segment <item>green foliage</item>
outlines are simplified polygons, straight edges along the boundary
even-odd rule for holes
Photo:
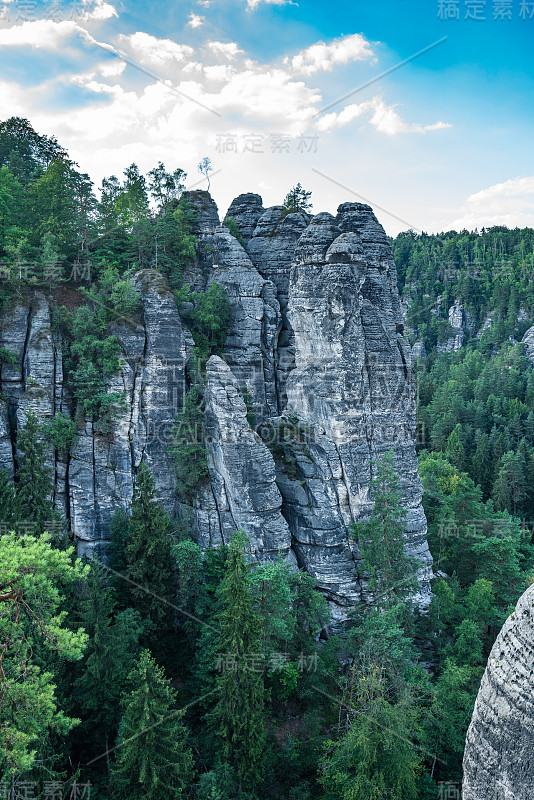
[[[110,577],[111,584],[116,587],[119,595],[124,593],[124,582],[121,576],[123,575],[126,569],[126,547],[130,531],[130,515],[121,508],[117,508],[111,518],[109,531],[110,541],[110,550],[108,560],[108,564],[113,573]]]
[[[293,213],[301,211],[306,213],[311,210],[312,204],[310,200],[311,196],[311,191],[306,191],[299,182],[297,185],[291,189],[285,197],[283,205],[286,213]]]
[[[126,545],[126,576],[129,586],[130,603],[150,625],[149,641],[161,644],[162,632],[170,627],[174,580],[172,569],[171,544],[171,526],[169,518],[156,496],[154,480],[145,462],[141,462],[136,475],[128,539]]]
[[[10,525],[14,519],[15,497],[15,489],[13,481],[9,478],[8,474],[5,470],[0,468],[0,520],[6,525]]]
[[[125,272],[122,278],[117,267],[102,261],[99,270],[99,282],[98,286],[93,285],[87,295],[95,304],[97,308],[107,314],[108,319],[114,320],[117,316],[128,317],[135,316],[141,309],[139,294],[135,289],[130,275]]]
[[[70,452],[72,446],[76,438],[76,426],[74,421],[65,416],[62,412],[58,412],[54,417],[52,422],[47,425],[44,432],[46,437],[54,447],[55,450],[62,452]]]
[[[66,716],[57,706],[52,675],[41,670],[34,660],[34,649],[39,638],[49,648],[69,660],[80,660],[88,638],[83,630],[72,631],[65,626],[66,612],[60,610],[64,587],[84,577],[88,571],[78,562],[72,563],[73,549],[62,551],[52,548],[47,534],[36,537],[11,533],[0,536],[0,642],[0,671],[2,675],[0,715],[0,736],[2,740],[2,751],[0,757],[0,773],[7,777],[30,769],[36,757],[36,744],[48,728],[66,733],[77,721]]]
[[[7,166],[18,178],[23,184],[27,184],[37,174],[41,173],[51,161],[67,156],[65,150],[59,146],[55,137],[40,136],[36,133],[27,119],[12,117],[0,123],[0,166]]]
[[[36,416],[33,412],[29,410],[24,426],[20,429],[17,439],[17,446],[20,451],[20,455],[16,477],[16,496],[14,506],[16,516],[18,520],[36,523],[38,529],[45,530],[47,522],[56,518],[52,502],[52,498],[54,486],[50,470],[45,466],[46,456],[46,449],[41,429]]]
[[[67,317],[67,328],[71,339],[71,343],[65,364],[68,381],[72,386],[73,394],[78,404],[78,415],[103,420],[119,410],[124,401],[123,394],[107,392],[106,379],[116,373],[120,367],[119,353],[120,347],[116,336],[105,336],[106,326],[106,309],[99,306],[97,311],[87,305],[78,308],[75,313]]]
[[[185,187],[184,182],[188,175],[181,169],[176,169],[171,173],[167,172],[164,164],[160,161],[157,166],[148,173],[149,177],[149,187],[153,200],[157,203],[159,212],[163,211],[170,202],[177,199]]]
[[[8,350],[8,349],[4,347],[0,347],[0,365],[4,364],[12,367],[16,367],[18,363],[18,359],[16,355]]]
[[[167,800],[171,798],[181,799],[191,780],[193,772],[193,758],[188,742],[188,733],[182,722],[183,712],[176,708],[176,695],[164,673],[151,656],[149,651],[145,650],[129,677],[129,691],[124,695],[123,706],[124,711],[117,744],[116,759],[111,779],[112,796],[118,800]]]
[[[376,464],[376,473],[371,482],[374,504],[369,522],[352,525],[353,533],[358,540],[359,548],[363,558],[363,568],[369,576],[369,589],[373,592],[375,601],[379,608],[384,608],[405,598],[417,588],[416,563],[405,554],[404,535],[406,528],[406,512],[401,503],[401,493],[392,451],[388,451]]]
[[[224,346],[232,320],[231,305],[225,288],[213,282],[206,293],[190,293],[185,285],[177,296],[178,302],[186,304],[183,308],[182,314],[194,338],[197,354],[200,362],[203,366],[211,354],[221,352]]]
[[[143,628],[139,613],[130,608],[121,612],[113,619],[115,604],[114,591],[106,586],[103,568],[94,563],[88,576],[80,605],[82,623],[90,638],[82,673],[76,682],[76,695],[80,710],[85,720],[82,731],[85,747],[91,742],[96,756],[108,751],[117,733],[120,715],[120,700],[126,690],[128,677],[139,655],[139,641]]]
[[[197,387],[193,385],[184,395],[183,406],[181,411],[177,416],[176,424],[173,429],[172,443],[170,451],[176,470],[178,482],[178,490],[185,500],[190,502],[195,492],[206,480],[208,476],[207,453],[205,443],[205,429],[203,400]]]
[[[244,249],[246,246],[245,241],[241,235],[236,221],[234,218],[226,216],[223,222],[223,226],[227,228],[229,232],[241,245]]]
[[[199,546],[191,540],[186,540],[177,543],[173,546],[172,551],[177,567],[177,574],[178,586],[177,599],[178,605],[182,608],[189,608],[193,606],[195,602],[195,596],[199,590],[200,579],[202,572],[202,552]]]
[[[236,533],[230,545],[225,575],[221,587],[224,606],[220,618],[219,653],[232,654],[236,657],[236,670],[223,670],[218,682],[218,702],[212,714],[212,723],[219,742],[222,761],[228,763],[234,769],[238,782],[239,791],[256,789],[262,782],[265,751],[264,691],[262,676],[259,672],[248,668],[247,659],[250,655],[262,652],[261,642],[262,622],[255,605],[249,579],[249,567],[245,560],[245,541],[243,535]]]
[[[437,342],[447,337],[447,320],[449,308],[456,299],[462,304],[469,314],[474,330],[479,330],[490,314],[492,322],[482,335],[478,344],[479,350],[486,355],[515,335],[519,340],[532,321],[518,322],[517,316],[520,307],[534,320],[532,295],[534,242],[534,230],[527,228],[510,230],[498,226],[477,232],[451,231],[435,235],[417,234],[413,231],[403,232],[392,242],[400,289],[404,291],[409,303],[407,322],[425,342],[426,350],[430,353]]]

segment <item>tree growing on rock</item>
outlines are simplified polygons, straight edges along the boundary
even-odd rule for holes
[[[301,211],[307,213],[311,210],[312,204],[310,200],[311,196],[311,191],[306,191],[299,182],[298,184],[289,191],[284,200],[283,206],[287,213],[293,213]]]

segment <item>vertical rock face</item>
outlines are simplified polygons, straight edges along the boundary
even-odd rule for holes
[[[331,604],[336,619],[342,621],[353,602],[367,597],[359,552],[350,531],[351,523],[367,519],[373,506],[369,490],[375,460],[391,448],[396,458],[408,520],[406,550],[419,560],[420,603],[429,601],[430,562],[415,451],[415,412],[412,358],[403,331],[394,264],[387,238],[369,206],[350,202],[340,206],[336,217],[324,212],[311,217],[275,206],[264,211],[260,195],[241,194],[228,209],[246,243],[246,251],[219,221],[217,209],[207,191],[186,193],[196,212],[197,258],[185,280],[194,291],[205,291],[214,281],[225,288],[232,308],[232,322],[221,357],[210,358],[204,383],[209,479],[198,491],[189,509],[195,539],[204,547],[226,543],[236,528],[244,528],[258,559],[274,558],[279,551],[314,575]],[[144,457],[154,474],[158,493],[172,516],[182,513],[169,447],[173,425],[187,386],[186,367],[193,351],[193,339],[183,325],[173,296],[160,272],[146,269],[134,278],[143,305],[140,317],[111,325],[122,349],[120,372],[108,381],[109,392],[123,392],[125,401],[105,434],[90,420],[81,424],[70,457],[55,452],[55,503],[70,520],[81,554],[104,551],[113,510],[131,503],[135,470]],[[60,338],[51,328],[49,303],[43,295],[36,295],[1,317],[1,345],[16,356],[17,367],[3,365],[0,374],[5,400],[0,401],[0,454],[3,466],[13,473],[17,431],[29,406],[44,419],[72,409],[63,387]]]
[[[479,691],[471,723],[468,730],[463,765],[464,772],[463,791],[464,800],[531,800],[534,796],[534,706],[533,685],[534,663],[534,586],[530,586],[520,599],[515,610],[505,623],[492,649]]]
[[[231,218],[235,220],[240,234],[247,243],[253,235],[258,221],[264,213],[263,203],[260,195],[252,193],[246,193],[239,196],[233,200],[226,214],[226,218]]]
[[[276,290],[276,295],[280,306],[281,326],[275,356],[275,380],[278,409],[282,410],[287,402],[285,387],[287,376],[294,366],[294,336],[287,317],[287,307],[291,266],[297,242],[306,229],[307,221],[302,213],[285,214],[282,206],[274,206],[266,211],[259,219],[252,237],[248,243],[247,249],[254,266],[260,271],[262,276],[272,282]]]
[[[444,342],[438,343],[437,348],[439,352],[456,352],[460,350],[463,344],[465,333],[472,333],[472,323],[469,316],[469,312],[457,301],[449,308],[448,320],[452,330],[452,335]]]
[[[229,368],[221,358],[214,356],[208,360],[205,401],[206,405],[206,428],[211,491],[215,502],[215,519],[210,521],[210,541],[203,537],[201,543],[205,546],[213,542],[213,530],[218,528],[221,542],[228,543],[233,533],[239,529],[245,529],[251,540],[252,550],[260,560],[277,556],[278,552],[287,556],[291,551],[291,535],[286,521],[281,513],[282,498],[276,483],[275,465],[271,454],[256,433],[252,431],[247,420],[247,410],[237,381]]]
[[[335,221],[324,213],[315,218],[297,244],[290,280],[288,316],[295,337],[295,366],[287,380],[288,408],[315,431],[307,450],[321,479],[322,497],[314,496],[311,506],[313,510],[319,502],[320,513],[308,511],[307,506],[292,499],[290,514],[294,517],[295,533],[303,559],[333,599],[343,606],[358,590],[359,555],[347,532],[351,522],[367,518],[373,506],[368,487],[373,475],[373,461],[392,448],[401,480],[408,517],[407,552],[419,560],[422,594],[429,594],[430,559],[426,542],[426,522],[421,506],[421,490],[414,447],[415,415],[410,351],[402,335],[394,264],[386,237],[367,205],[343,204]],[[329,567],[321,577],[329,551],[336,553],[335,584],[327,584]],[[320,521],[328,519],[329,525],[321,530]]]

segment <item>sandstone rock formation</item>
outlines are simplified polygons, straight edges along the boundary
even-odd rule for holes
[[[213,281],[225,287],[232,307],[232,323],[222,355],[208,361],[205,395],[209,482],[200,488],[186,512],[193,522],[193,535],[203,547],[225,543],[237,526],[244,528],[259,560],[282,553],[314,575],[340,621],[354,601],[367,598],[357,543],[350,534],[350,523],[367,518],[373,506],[369,490],[375,460],[392,448],[408,514],[407,551],[419,560],[420,603],[429,602],[431,567],[416,459],[413,360],[404,332],[391,248],[370,207],[355,202],[340,205],[337,215],[286,213],[280,205],[264,210],[260,196],[248,193],[235,199],[228,210],[246,243],[246,251],[220,222],[217,209],[207,191],[187,193],[196,211],[197,259],[185,279],[194,291],[205,291]],[[104,436],[89,419],[81,426],[71,454],[49,453],[55,476],[55,501],[69,521],[81,552],[103,551],[108,540],[111,515],[116,507],[129,507],[135,471],[143,457],[153,471],[158,492],[172,516],[184,514],[168,449],[172,427],[187,387],[187,368],[194,346],[162,274],[148,269],[135,276],[143,310],[139,318],[118,320],[111,327],[123,350],[121,371],[108,382],[108,391],[124,391],[125,407]],[[12,473],[17,431],[29,406],[44,418],[73,411],[63,385],[60,336],[51,327],[49,299],[37,294],[0,318],[0,344],[16,355],[18,367],[1,367],[0,450],[3,465]],[[252,405],[247,410],[243,397],[245,390]]]
[[[472,324],[468,312],[459,301],[456,300],[453,305],[449,308],[448,319],[452,332],[450,337],[446,341],[438,343],[437,350],[441,352],[456,352],[460,350],[463,344],[465,333],[472,333]]]
[[[527,356],[534,365],[534,326],[526,331],[521,341],[525,344]]]
[[[493,646],[477,698],[471,723],[468,730],[463,765],[464,769],[463,800],[531,800],[534,796],[534,696],[533,692],[534,658],[534,586],[531,586],[519,600],[515,610],[507,620]]]

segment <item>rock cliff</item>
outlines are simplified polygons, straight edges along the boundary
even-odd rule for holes
[[[506,621],[492,649],[477,698],[471,723],[468,730],[463,765],[464,771],[463,800],[531,800],[534,796],[534,702],[533,691],[534,657],[534,586],[530,586],[520,599],[515,610]]]
[[[187,508],[196,540],[204,547],[226,542],[237,527],[245,528],[258,559],[273,558],[279,551],[311,573],[329,599],[335,616],[342,621],[349,606],[366,596],[359,551],[349,532],[350,523],[367,518],[373,505],[369,490],[374,461],[389,448],[394,452],[408,516],[407,551],[419,560],[420,603],[429,602],[431,569],[415,450],[415,410],[412,356],[404,335],[392,253],[384,232],[369,206],[351,202],[340,205],[337,215],[286,214],[281,206],[264,209],[260,195],[246,194],[235,199],[228,210],[246,244],[245,250],[220,222],[216,206],[207,192],[191,192],[188,196],[196,211],[197,259],[186,280],[195,291],[204,291],[214,282],[225,287],[232,307],[232,324],[221,356],[209,359],[205,384],[205,408],[209,477]],[[187,386],[187,367],[194,345],[163,276],[153,269],[135,275],[143,312],[137,320],[120,319],[111,326],[123,352],[120,372],[108,381],[108,391],[123,391],[127,404],[105,436],[88,420],[81,426],[70,455],[49,451],[55,479],[55,501],[69,521],[81,553],[105,549],[112,511],[131,502],[134,471],[144,457],[154,473],[158,492],[172,516],[183,514],[169,451],[171,430]],[[51,326],[51,298],[34,293],[1,317],[0,344],[16,356],[18,366],[1,366],[0,455],[3,465],[13,473],[17,432],[30,406],[43,418],[72,413],[70,400],[63,387],[61,336]]]

